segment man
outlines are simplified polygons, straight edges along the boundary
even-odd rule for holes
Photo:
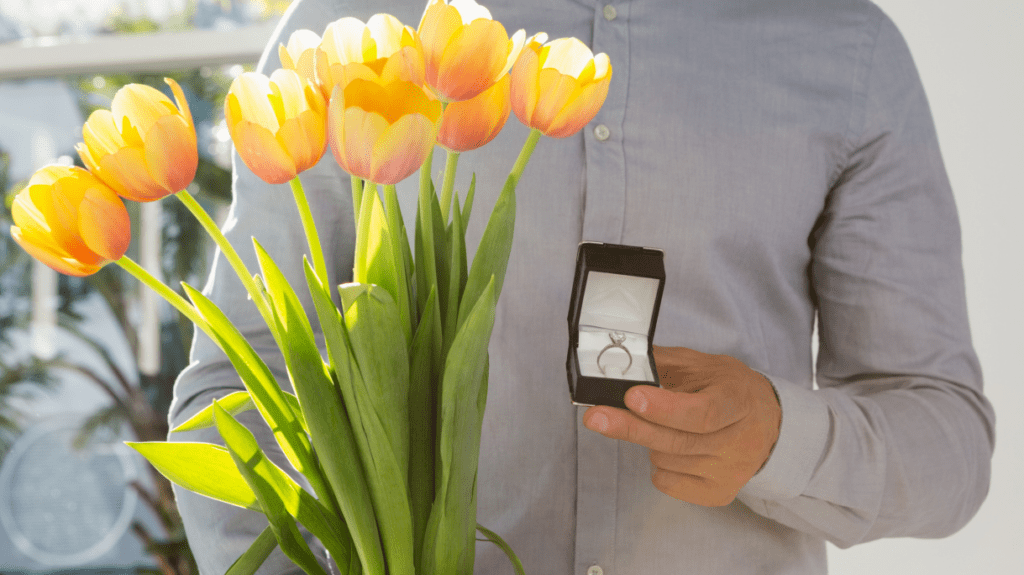
[[[479,475],[480,522],[508,539],[530,574],[825,573],[825,540],[843,547],[889,536],[941,537],[956,531],[974,514],[987,492],[994,423],[967,325],[956,211],[923,92],[907,48],[894,25],[865,0],[502,1],[485,4],[508,29],[577,37],[611,58],[614,73],[607,101],[592,123],[566,141],[542,139],[520,183],[515,240],[490,348],[491,375]],[[564,382],[567,308],[577,245],[583,239],[662,248],[665,252],[666,285],[655,341],[655,358],[665,389],[634,389],[626,396],[630,410],[572,407]],[[255,234],[298,285],[304,240],[287,188],[265,185],[236,160],[235,203],[226,228],[238,247]],[[262,518],[178,490],[179,504],[203,573],[222,573],[264,526]],[[347,177],[328,155],[303,177],[337,284],[350,277],[353,236]],[[415,27],[424,3],[299,0],[291,7],[260,66],[268,72],[279,66],[276,49],[298,27],[319,32],[336,18],[386,11]],[[240,385],[230,366],[205,338],[198,337],[192,366],[180,378],[170,419],[176,424]],[[488,148],[461,156],[459,190],[478,173],[477,205],[490,208],[527,132],[514,119]],[[218,262],[207,289],[263,353],[272,356],[274,344],[227,267]],[[476,573],[509,573],[506,559],[488,543],[478,546]],[[298,572],[278,552],[264,565],[263,574]],[[398,185],[406,213],[413,213],[416,181]],[[471,254],[486,222],[478,214],[468,227]],[[213,432],[171,436],[176,440],[218,440]],[[820,340],[816,365],[810,354],[815,320]],[[266,432],[267,451],[280,455]]]

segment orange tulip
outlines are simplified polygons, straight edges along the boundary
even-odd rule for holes
[[[77,167],[51,165],[40,169],[31,178],[27,186],[15,197],[12,208],[13,224],[10,229],[13,239],[32,256],[60,273],[76,276],[86,276],[94,273],[107,263],[122,258],[130,242],[130,220],[124,204],[114,191],[88,171]]]
[[[355,18],[348,17],[340,19],[328,25],[315,55],[316,77],[327,100],[337,84],[345,86],[355,78],[373,80],[383,85],[397,79],[423,85],[424,77],[422,48],[414,30],[408,26],[404,26],[396,17],[386,14],[376,14],[365,23]]]
[[[176,82],[168,78],[166,82],[171,86],[177,105],[159,91],[149,86],[137,84],[126,85],[115,94],[110,110],[98,110],[92,113],[83,127],[84,143],[79,143],[76,148],[82,160],[91,172],[125,198],[141,202],[157,200],[186,188],[194,179],[198,163],[196,137],[192,116],[181,89]]]
[[[438,122],[441,114],[441,103],[415,83],[398,80],[383,85],[365,79],[354,79],[344,88],[340,85],[335,86],[329,105],[328,120],[328,137],[332,152],[340,166],[352,175],[379,184],[395,184],[416,171],[424,161],[435,143]]]
[[[486,90],[506,74],[518,57],[525,40],[525,31],[519,29],[510,40],[504,27],[492,19],[489,11],[472,0],[453,0],[450,4],[445,0],[430,0],[418,28],[426,59],[426,81],[440,98],[447,101],[467,100]]]
[[[528,127],[538,129],[547,136],[561,138],[574,134],[594,118],[606,98],[612,73],[612,69],[608,56],[602,53],[595,56],[590,49],[576,38],[561,38],[543,45],[547,35],[542,33],[531,38],[512,70],[512,86],[511,90],[512,108],[518,118]]]
[[[279,44],[279,58],[281,62],[282,68],[296,71],[300,76],[318,86],[315,75],[315,55],[321,41],[321,37],[311,30],[300,29],[295,31],[290,35],[287,45]]]
[[[463,152],[475,149],[486,145],[501,131],[509,116],[511,108],[510,99],[510,77],[506,74],[495,85],[469,100],[448,103],[442,115],[441,124],[438,134],[438,143],[447,149],[456,152]]]
[[[316,164],[326,149],[326,103],[318,88],[293,70],[277,69],[270,77],[257,73],[243,73],[233,80],[225,101],[225,118],[235,147],[245,164],[264,181],[273,184],[288,182],[298,174]]]

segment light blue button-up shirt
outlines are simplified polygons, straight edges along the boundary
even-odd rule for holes
[[[994,425],[967,323],[957,216],[926,101],[907,47],[889,19],[865,0],[495,0],[485,4],[508,29],[577,37],[611,58],[614,71],[606,103],[591,124],[567,140],[541,139],[519,186],[515,239],[490,349],[490,381],[479,474],[479,521],[508,539],[531,575],[649,575],[825,572],[825,540],[844,546],[890,536],[938,537],[954,532],[974,514],[987,492]],[[567,311],[578,243],[583,239],[663,248],[667,280],[654,343],[734,356],[771,379],[783,411],[780,438],[768,462],[730,505],[710,509],[672,499],[652,487],[647,449],[605,438],[584,428],[566,389]],[[305,243],[288,187],[266,185],[236,160],[235,201],[226,229],[243,254],[255,235],[299,286]],[[203,574],[223,573],[266,523],[258,516],[178,490],[179,504]],[[351,278],[353,231],[348,179],[329,154],[303,177],[337,284]],[[465,190],[474,170],[479,183],[468,245],[474,251],[491,207],[528,131],[513,118],[492,145],[461,156],[457,189]],[[386,11],[415,27],[424,2],[297,0],[289,11],[260,65],[266,73],[279,66],[276,46],[298,27],[320,32],[334,19]],[[231,366],[201,334],[193,351],[194,362],[178,382],[170,420],[179,423],[216,397],[242,387]],[[218,259],[207,290],[268,357],[274,357],[272,341],[229,267]],[[478,545],[476,574],[512,573],[506,559],[490,543]],[[416,177],[398,185],[407,220],[415,211]],[[277,552],[262,573],[298,572]],[[216,440],[216,433],[173,435],[176,440]],[[815,324],[820,338],[817,359],[810,346]]]

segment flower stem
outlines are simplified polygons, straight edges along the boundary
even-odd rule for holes
[[[323,252],[317,232],[314,219],[300,180],[298,176],[289,181],[300,216],[315,269],[322,285],[326,287],[328,280],[327,270]]]
[[[186,189],[174,194],[197,219],[217,245],[235,271],[246,290],[264,318],[277,340],[278,336],[272,313],[263,292],[257,287],[252,275],[236,251],[212,219]]]
[[[209,329],[206,321],[193,306],[177,293],[127,256],[123,256],[114,262],[163,298],[197,326],[205,331]]]
[[[440,205],[442,220],[447,223],[448,219],[448,214],[453,190],[456,171],[459,156],[459,152],[449,150],[447,153]]]
[[[350,176],[351,181],[353,204],[354,220],[358,234],[358,228],[360,216],[360,209],[362,201],[362,196],[364,187],[364,183],[362,179],[354,176]]]
[[[513,187],[517,186],[519,180],[531,156],[542,133],[542,132],[534,127],[531,131],[521,150],[520,154],[515,163],[510,174],[510,178],[514,179]]]

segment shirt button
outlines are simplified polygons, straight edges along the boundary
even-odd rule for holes
[[[617,16],[617,10],[613,5],[609,4],[604,6],[603,10],[603,14],[606,20],[610,21],[614,20]]]
[[[594,565],[589,567],[587,571],[587,575],[603,575],[603,570],[599,565]]]
[[[594,135],[599,141],[603,141],[607,140],[610,136],[610,130],[604,124],[600,124],[594,128]]]

